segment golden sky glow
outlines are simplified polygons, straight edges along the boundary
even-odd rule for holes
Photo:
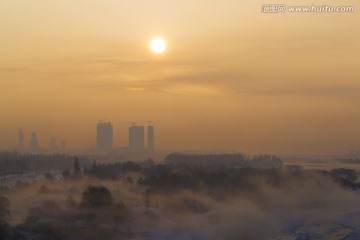
[[[15,146],[18,128],[23,128],[28,142],[30,131],[37,131],[42,148],[47,146],[50,137],[67,138],[70,149],[95,145],[95,127],[98,120],[107,119],[113,123],[115,132],[115,146],[127,145],[127,127],[132,119],[152,120],[155,127],[157,148],[187,150],[219,150],[242,151],[249,153],[268,153],[323,154],[344,152],[360,148],[360,13],[357,8],[354,13],[299,13],[269,14],[260,13],[263,1],[215,0],[182,1],[156,0],[139,1],[129,0],[42,0],[32,1],[13,0],[0,2],[0,112],[0,149]],[[157,34],[165,37],[168,48],[160,57],[149,51],[149,41]],[[351,5],[358,7],[358,1],[331,1],[331,4]],[[288,4],[315,4],[313,1],[284,1]],[[330,3],[316,1],[318,5]]]

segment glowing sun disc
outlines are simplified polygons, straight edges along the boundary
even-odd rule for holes
[[[155,38],[151,41],[150,46],[151,51],[157,54],[163,53],[164,52],[166,48],[166,44],[164,40],[161,38]]]

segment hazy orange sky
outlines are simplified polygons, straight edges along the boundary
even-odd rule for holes
[[[248,153],[299,154],[324,154],[341,153],[360,148],[360,14],[358,10],[359,1],[282,1],[288,5],[319,5],[326,4],[355,6],[355,13],[295,13],[269,14],[261,13],[261,5],[278,2],[251,0],[97,0],[39,0],[33,1],[5,0],[0,2],[0,135],[0,149],[16,146],[18,129],[24,128],[27,144],[30,132],[37,131],[41,147],[47,148],[49,139],[54,136],[59,140],[66,138],[70,149],[95,146],[95,129],[97,121],[105,118],[113,123],[115,146],[127,146],[127,128],[132,120],[152,120],[155,127],[155,140],[157,149],[196,150],[218,150],[241,151]],[[148,46],[150,39],[155,36],[162,36],[167,42],[167,51],[160,56],[150,52]]]

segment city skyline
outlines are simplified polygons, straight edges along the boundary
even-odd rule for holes
[[[95,133],[96,133],[95,144],[91,146],[83,146],[77,149],[67,149],[67,139],[60,140],[59,144],[56,137],[52,137],[48,139],[47,144],[41,144],[41,140],[38,139],[38,133],[33,131],[29,133],[29,140],[28,144],[25,144],[27,135],[23,128],[19,129],[17,137],[18,142],[13,147],[7,150],[16,150],[22,152],[38,153],[42,152],[55,153],[65,153],[70,150],[72,151],[90,148],[105,153],[118,148],[123,148],[125,147],[133,151],[145,151],[153,152],[155,144],[154,133],[154,127],[151,121],[147,121],[146,134],[145,133],[145,126],[137,124],[146,121],[132,121],[127,133],[128,142],[127,145],[114,145],[114,139],[117,139],[117,136],[114,137],[113,126],[111,121],[97,121]],[[137,127],[134,131],[131,131],[133,127]]]
[[[17,133],[17,142],[9,147],[1,150],[23,150],[31,152],[37,152],[40,150],[50,150],[50,152],[65,152],[69,150],[75,150],[96,149],[100,150],[97,143],[97,131],[94,131],[95,141],[87,145],[74,146],[70,144],[70,148],[66,147],[68,146],[67,137],[63,138],[58,145],[57,138],[52,134],[40,134],[40,138],[37,131],[29,131],[27,136],[27,132],[23,130],[25,128],[20,128]],[[142,134],[143,142],[139,144],[145,147],[142,148],[151,151],[154,147],[154,129],[151,121],[132,121],[120,130],[120,134],[116,133],[114,138],[112,139],[114,149],[119,148],[127,148],[131,149],[130,144],[130,129],[137,122],[147,122],[146,135],[145,134],[145,126],[142,126]],[[183,151],[213,152],[211,151],[220,152],[244,152],[243,149],[228,150],[226,149],[174,149],[158,148],[158,150]],[[293,153],[289,154],[285,153],[284,155],[294,155],[314,156],[344,154],[352,152],[359,152],[359,150],[355,148],[346,151],[329,154],[299,154]],[[98,123],[107,123],[112,125],[110,121],[98,121]],[[251,154],[258,154],[262,152],[255,152]],[[44,135],[51,136],[48,138],[44,137]],[[115,126],[116,130],[120,126]],[[105,149],[108,150],[113,149],[111,148],[113,147]]]

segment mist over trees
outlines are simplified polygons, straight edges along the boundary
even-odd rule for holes
[[[51,170],[57,170],[72,169],[74,161],[74,156],[61,154],[48,155],[44,154],[40,155],[28,154],[19,154],[16,152],[0,152],[0,162],[1,170],[0,175],[16,174],[20,174],[26,172],[45,172]],[[84,166],[88,165],[89,160],[85,157],[80,157],[79,161],[80,160]]]
[[[127,209],[123,203],[115,203],[109,190],[103,186],[90,186],[83,191],[81,202],[77,203],[72,197],[68,197],[64,202],[49,200],[42,202],[40,206],[30,209],[25,222],[17,226],[15,230],[17,234],[17,239],[26,239],[30,236],[39,239],[95,239],[113,239],[116,237],[128,237],[132,235],[128,230],[120,226],[131,222],[131,211]]]
[[[222,239],[279,239],[286,236],[290,239],[302,239],[305,233],[312,239],[317,236],[309,226],[313,224],[322,225],[329,221],[340,221],[341,225],[336,228],[336,234],[343,234],[345,226],[351,228],[345,221],[348,217],[347,213],[356,213],[359,197],[357,192],[360,187],[357,182],[359,171],[341,168],[328,171],[285,167],[280,158],[269,155],[247,156],[240,154],[203,155],[183,154],[170,154],[163,163],[156,163],[150,159],[142,162],[126,162],[104,163],[96,161],[90,164],[80,158],[72,157],[60,175],[51,177],[45,176],[29,182],[19,182],[2,192],[5,197],[0,199],[0,212],[8,217],[12,207],[15,211],[12,217],[15,221],[11,224],[6,217],[1,223],[5,232],[1,232],[6,240],[44,239],[95,239]],[[357,233],[355,228],[347,234]],[[24,209],[21,213],[16,209]],[[351,217],[357,219],[357,214]]]
[[[246,156],[242,154],[190,154],[172,153],[167,156],[164,161],[166,164],[194,166],[217,167],[223,166],[224,167],[252,168],[281,168],[283,164],[280,158],[270,155],[256,155],[252,157]]]

